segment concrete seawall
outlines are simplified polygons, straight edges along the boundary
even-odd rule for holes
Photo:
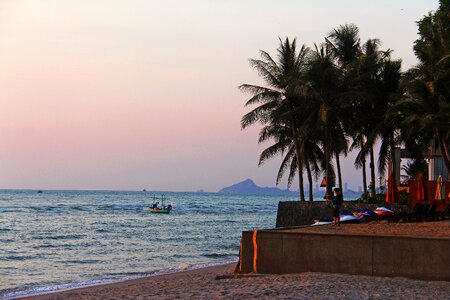
[[[252,231],[244,231],[242,236],[241,263],[241,273],[254,272],[272,274],[279,274],[309,272],[345,273],[350,274],[384,276],[397,276],[425,280],[443,280],[450,281],[450,238],[425,238],[402,236],[392,236],[347,234],[306,233],[287,230],[261,230],[256,232]]]
[[[331,206],[328,206],[326,202],[322,201],[309,202],[293,201],[279,201],[278,207],[276,225],[277,228],[284,227],[289,227],[313,224],[317,220],[332,219],[332,210]],[[341,212],[352,213],[364,209],[368,209],[372,210],[381,205],[356,203],[352,201],[344,201],[343,207],[341,208]],[[385,206],[397,213],[407,212],[408,207],[405,205],[392,205],[390,206]]]

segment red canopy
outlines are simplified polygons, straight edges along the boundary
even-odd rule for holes
[[[392,170],[388,178],[388,189],[386,195],[386,203],[391,204],[398,202],[399,198],[398,190],[397,188],[395,179]]]
[[[418,181],[417,194],[417,202],[426,202],[427,200],[427,195],[425,187],[425,181],[423,178],[422,172],[420,172],[418,178],[417,183]]]
[[[445,189],[444,191],[445,186],[443,183],[441,174],[440,176],[439,174],[438,180],[437,178],[437,183],[435,196],[435,200],[441,201],[445,201]]]

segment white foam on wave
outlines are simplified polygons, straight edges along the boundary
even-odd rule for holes
[[[50,293],[87,287],[119,282],[146,277],[151,277],[176,273],[186,271],[195,270],[238,262],[237,258],[225,261],[190,264],[184,263],[168,268],[155,271],[147,274],[127,276],[117,279],[102,279],[83,282],[56,285],[52,286],[36,287],[36,288],[20,291],[0,295],[0,299],[14,299],[26,296],[30,296],[46,294]]]

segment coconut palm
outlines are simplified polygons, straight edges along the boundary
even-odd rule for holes
[[[247,101],[246,106],[253,105],[259,105],[242,117],[241,124],[243,129],[257,122],[261,122],[264,126],[261,131],[259,141],[263,142],[274,139],[275,143],[262,152],[260,158],[260,164],[276,155],[282,154],[284,158],[277,177],[277,183],[287,169],[289,169],[288,187],[292,182],[293,178],[297,172],[299,178],[300,200],[305,202],[303,183],[304,156],[302,142],[298,129],[302,122],[299,112],[302,98],[302,89],[305,85],[303,80],[306,69],[308,56],[310,49],[303,45],[297,54],[295,38],[291,43],[287,37],[284,42],[280,40],[280,45],[278,49],[278,58],[276,62],[266,51],[260,51],[261,60],[250,59],[250,64],[266,82],[267,87],[248,84],[244,84],[239,87],[241,91],[251,93],[252,97]]]
[[[414,49],[415,53],[420,62],[418,66],[409,71],[410,79],[408,83],[406,97],[394,110],[403,117],[403,124],[407,130],[412,131],[418,128],[435,138],[440,148],[446,169],[450,174],[450,58],[450,17],[450,2],[441,0],[439,9],[434,13],[430,13],[422,18],[418,23],[419,33],[419,39],[415,40]]]
[[[375,164],[374,146],[375,140],[369,140],[368,137],[376,126],[383,121],[384,116],[379,114],[373,114],[375,108],[376,102],[380,95],[380,77],[383,61],[389,57],[391,50],[384,51],[380,50],[380,46],[381,42],[377,39],[369,39],[363,45],[359,56],[353,67],[353,84],[350,88],[351,93],[354,97],[349,115],[354,116],[348,120],[351,121],[349,130],[353,138],[353,143],[350,149],[359,149],[357,157],[355,161],[355,166],[365,168],[365,162],[368,155],[370,160],[371,194],[375,195],[376,191]]]
[[[343,69],[344,73],[349,73],[351,68],[355,61],[358,57],[360,53],[360,47],[359,28],[354,24],[344,24],[336,28],[331,31],[326,39],[328,45],[331,46],[331,51],[336,59],[338,60],[339,66]]]
[[[305,95],[301,104],[301,117],[304,121],[298,129],[299,139],[301,142],[301,147],[305,163],[305,167],[310,188],[309,189],[309,200],[313,202],[313,179],[318,180],[319,176],[322,174],[326,167],[324,153],[320,146],[322,133],[319,126],[317,128],[317,114],[314,114],[314,110],[317,105],[315,93],[312,89],[308,88],[309,90]]]
[[[322,134],[320,138],[324,154],[325,162],[325,175],[327,179],[326,193],[331,195],[331,188],[335,178],[332,169],[332,163],[331,161],[333,152],[334,140],[339,140],[344,134],[338,113],[339,107],[338,97],[341,86],[341,73],[339,69],[334,63],[334,57],[330,45],[325,45],[317,46],[316,44],[314,53],[309,65],[308,76],[309,83],[314,92],[314,106],[311,111],[313,116],[315,116],[317,126]]]
[[[344,24],[332,30],[326,39],[326,41],[335,59],[343,78],[342,82],[343,86],[340,97],[340,105],[335,108],[335,113],[348,115],[350,107],[350,112],[354,111],[354,97],[352,96],[356,82],[357,74],[355,71],[356,64],[361,52],[359,33],[359,28],[354,24]],[[336,159],[336,163],[339,185],[342,189],[342,180],[339,156],[342,154],[347,155],[349,148],[347,139],[340,133],[334,132],[333,135],[337,137],[333,146],[333,153]],[[346,118],[346,122],[342,122],[342,130],[349,132],[350,127],[353,127],[354,122],[350,119]],[[366,186],[365,163],[363,160],[363,176],[364,186]]]
[[[388,162],[391,162],[394,167],[396,165],[395,148],[401,141],[400,137],[399,126],[396,122],[396,118],[392,118],[388,112],[399,102],[403,95],[403,92],[400,83],[402,78],[401,65],[401,60],[393,60],[389,59],[384,60],[381,69],[380,76],[379,97],[375,103],[374,109],[378,114],[384,118],[375,128],[369,138],[372,144],[376,138],[380,138],[381,142],[379,153],[378,167],[381,174],[385,173]],[[396,178],[395,168],[392,170],[394,178]]]

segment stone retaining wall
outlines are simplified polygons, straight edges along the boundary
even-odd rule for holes
[[[314,224],[315,220],[321,220],[332,219],[332,210],[331,206],[328,206],[326,202],[322,201],[307,202],[295,201],[280,201],[278,205],[278,210],[277,214],[276,227],[289,227]],[[356,203],[352,201],[345,201],[340,211],[351,214],[362,209],[368,209],[372,210],[381,205],[371,204]],[[396,213],[406,213],[408,209],[408,205],[387,205],[384,206],[392,210]]]
[[[389,276],[398,276],[424,280],[450,280],[450,238],[427,238],[392,236],[372,236],[352,234],[341,234],[337,235],[321,233],[303,233],[286,230],[258,230],[255,235],[254,231],[244,231],[242,237],[242,245],[240,259],[240,273],[247,273],[283,274],[290,273],[315,272],[342,273],[360,275]]]

